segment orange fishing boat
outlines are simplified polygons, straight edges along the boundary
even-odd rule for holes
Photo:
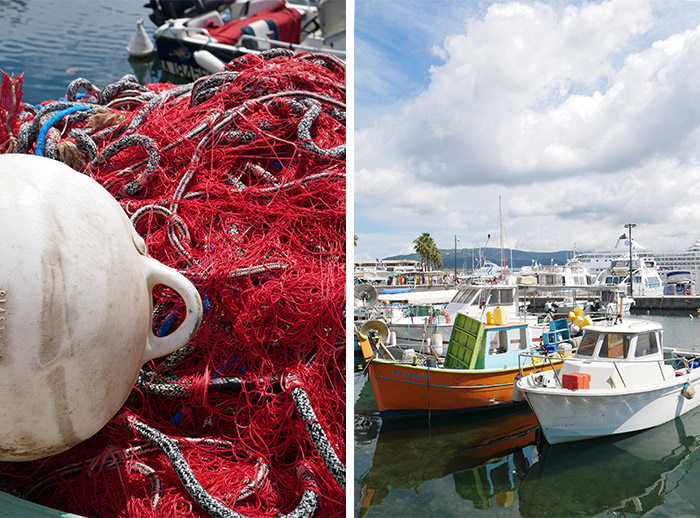
[[[402,360],[390,360],[377,358],[371,345],[376,345],[376,338],[370,343],[371,336],[359,335],[360,343],[368,363],[368,372],[378,408],[383,419],[390,418],[478,410],[514,404],[513,395],[514,380],[519,373],[519,355],[524,352],[532,352],[530,329],[526,322],[504,322],[497,317],[491,325],[466,315],[458,314],[453,327],[447,353],[442,364],[436,358],[413,353],[403,355]],[[561,354],[556,352],[540,357],[529,357],[526,364],[522,366],[523,373],[531,373],[542,370],[549,370],[561,363]],[[379,344],[378,350],[387,350]]]

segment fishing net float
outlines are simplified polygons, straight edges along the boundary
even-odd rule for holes
[[[124,406],[98,433],[65,452],[31,462],[0,462],[0,477],[5,489],[48,507],[87,516],[336,516],[345,514],[345,174],[345,65],[333,56],[278,50],[236,59],[220,72],[187,85],[140,84],[130,75],[100,89],[83,77],[70,82],[65,99],[49,100],[36,106],[23,103],[22,79],[3,75],[0,85],[0,153],[38,154],[67,164],[98,182],[115,198],[145,243],[148,255],[180,273],[194,285],[202,300],[203,320],[192,340],[180,351],[145,364]],[[168,337],[185,319],[185,305],[175,291],[160,284],[153,291],[153,333]],[[70,215],[73,200],[67,195],[60,209]]]

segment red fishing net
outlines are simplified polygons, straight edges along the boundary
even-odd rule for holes
[[[171,356],[146,364],[123,410],[95,436],[68,451],[40,461],[0,464],[5,489],[48,507],[87,516],[267,516],[294,513],[298,516],[336,516],[345,514],[345,141],[345,64],[329,56],[276,52],[239,58],[219,73],[186,85],[156,84],[141,86],[130,75],[100,90],[82,78],[71,83],[65,100],[47,101],[37,108],[21,103],[21,78],[3,77],[0,93],[0,152],[37,153],[65,162],[101,183],[120,203],[145,241],[150,255],[184,274],[198,289],[204,304],[204,321],[191,343]],[[184,304],[172,290],[164,288],[154,292],[154,331],[164,335],[178,324]],[[178,459],[167,453],[172,445],[183,454]]]

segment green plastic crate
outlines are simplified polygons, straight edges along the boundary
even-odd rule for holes
[[[482,343],[485,330],[485,323],[468,316],[461,314],[457,314],[455,318],[445,361],[445,368],[470,369],[476,369],[483,368],[484,363],[483,356]]]

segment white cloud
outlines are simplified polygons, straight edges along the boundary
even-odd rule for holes
[[[457,233],[464,242],[482,243],[489,224],[496,222],[498,196],[503,195],[504,212],[510,212],[509,233],[520,248],[544,250],[571,247],[574,241],[580,249],[612,245],[626,222],[638,223],[637,233],[651,231],[649,248],[688,246],[695,240],[693,217],[700,215],[697,193],[700,174],[695,158],[700,150],[700,31],[700,14],[674,2],[671,11],[677,19],[662,18],[657,3],[632,0],[613,0],[565,6],[533,2],[509,2],[490,5],[483,16],[464,19],[465,32],[448,35],[434,53],[445,61],[430,68],[428,87],[391,113],[376,119],[373,126],[355,132],[356,179],[355,190],[357,229],[367,228],[374,217],[384,226],[411,233],[431,232],[439,246],[447,249]],[[645,40],[649,33],[661,37],[657,41]]]

